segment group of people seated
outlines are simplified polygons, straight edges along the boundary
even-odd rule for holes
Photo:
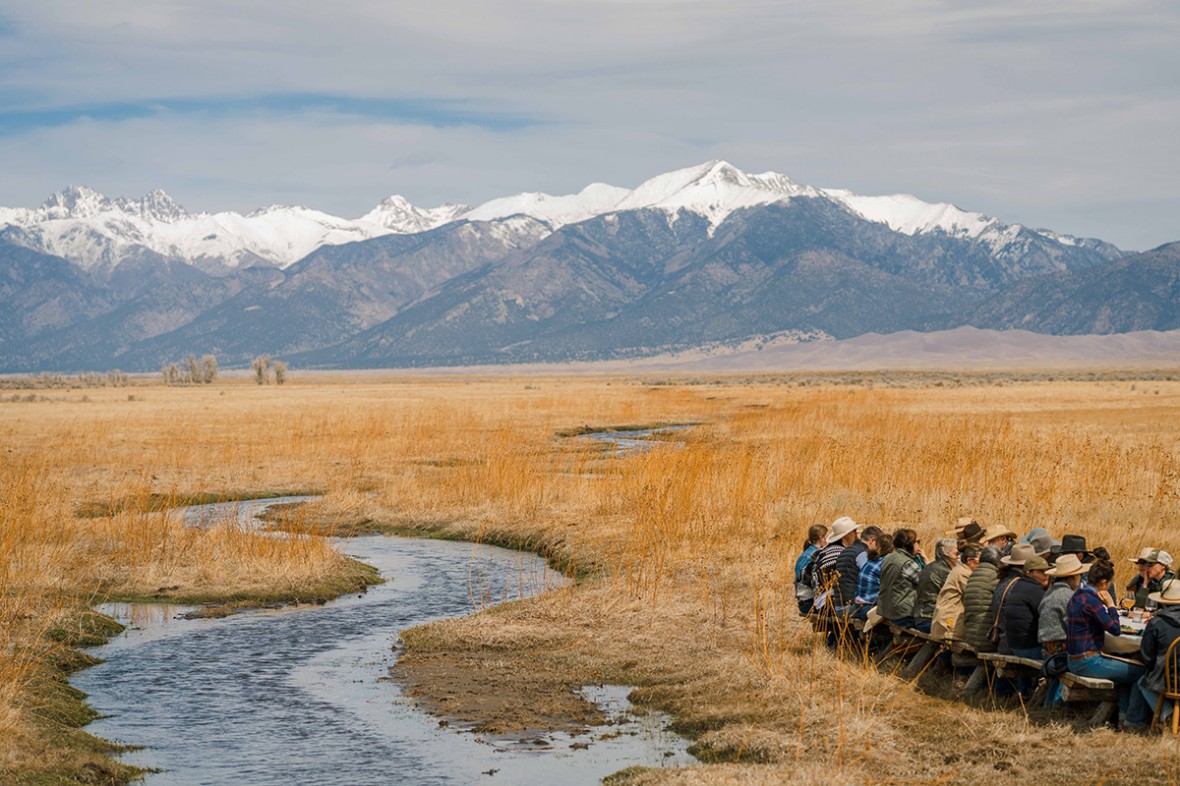
[[[1147,547],[1132,560],[1137,572],[1125,586],[1121,599],[1122,610],[1134,623],[1122,619],[1114,595],[1115,568],[1107,549],[1088,547],[1084,536],[1065,534],[1059,541],[1039,527],[1022,537],[1000,524],[984,528],[973,519],[960,519],[955,529],[934,543],[934,560],[928,558],[914,529],[900,527],[889,534],[876,525],[862,526],[849,517],[840,517],[829,526],[813,525],[795,566],[797,598],[802,615],[820,614],[848,625],[864,624],[865,631],[881,619],[941,639],[961,640],[978,652],[994,652],[1042,661],[1050,659],[1076,675],[1111,680],[1118,689],[1120,727],[1145,728],[1165,687],[1165,652],[1180,635],[1180,583],[1171,569],[1173,558],[1162,549]],[[1139,648],[1111,654],[1107,638],[1123,636],[1125,627],[1135,628],[1146,620]],[[1061,704],[1060,683],[1051,678],[1047,704]]]

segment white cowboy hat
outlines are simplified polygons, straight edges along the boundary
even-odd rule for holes
[[[835,520],[831,526],[831,531],[826,540],[826,544],[832,544],[843,539],[846,535],[858,529],[859,525],[851,518],[846,515]]]
[[[1082,563],[1074,553],[1070,553],[1058,557],[1054,567],[1047,571],[1047,574],[1056,578],[1061,578],[1079,575],[1088,572],[1091,566],[1090,564]]]
[[[1180,580],[1173,579],[1166,582],[1163,586],[1161,592],[1150,593],[1147,599],[1155,601],[1160,604],[1169,605],[1180,604]]]

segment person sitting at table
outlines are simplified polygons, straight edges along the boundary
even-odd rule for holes
[[[986,545],[991,545],[995,546],[1000,550],[1002,555],[1007,554],[1011,547],[1015,542],[1017,537],[1015,532],[1008,528],[1001,525],[994,525],[987,528],[983,536],[983,543]]]
[[[979,544],[962,540],[958,545],[959,561],[952,569],[938,594],[932,618],[931,635],[937,639],[949,638],[963,640],[965,635],[964,593],[970,576],[979,564],[979,558],[984,548]]]
[[[991,643],[988,651],[998,650],[1002,652],[1006,651],[1006,645],[1002,623],[1005,603],[1008,594],[1013,585],[1023,576],[1023,565],[1027,560],[1036,556],[1033,547],[1026,543],[1016,543],[1012,548],[1010,554],[1001,558],[999,581],[993,592],[992,601],[989,607],[989,614],[993,624],[999,627],[999,641]]]
[[[1180,637],[1180,580],[1167,580],[1160,592],[1148,596],[1159,605],[1159,609],[1148,622],[1143,632],[1140,652],[1146,671],[1137,685],[1148,706],[1154,709],[1160,697],[1166,690],[1166,654],[1173,641]],[[1165,702],[1160,717],[1161,722],[1172,714],[1172,702]]]
[[[1038,641],[1039,606],[1049,581],[1047,574],[1049,566],[1045,558],[1036,555],[1026,558],[1023,564],[1023,572],[1011,586],[999,617],[1001,634],[1000,652],[1037,660],[1041,660],[1041,647]]]
[[[1138,573],[1126,586],[1127,593],[1134,595],[1134,606],[1140,608],[1145,607],[1149,594],[1161,592],[1164,582],[1175,578],[1175,573],[1169,570],[1173,558],[1165,551],[1145,546],[1137,557],[1127,560],[1136,564]]]
[[[1118,615],[1110,589],[1114,576],[1114,567],[1109,561],[1101,560],[1093,563],[1089,571],[1088,586],[1082,586],[1071,596],[1066,608],[1066,647],[1069,657],[1068,667],[1070,672],[1081,676],[1109,680],[1115,683],[1117,690],[1120,725],[1138,726],[1149,722],[1150,716],[1142,691],[1135,689],[1137,681],[1145,672],[1144,667],[1123,659],[1105,656],[1102,652],[1106,633],[1116,637],[1122,634]]]
[[[881,566],[878,611],[881,617],[900,627],[906,628],[911,627],[929,633],[929,625],[924,629],[916,627],[913,614],[917,593],[917,583],[922,570],[925,566],[925,557],[918,545],[917,533],[913,529],[903,528],[895,531],[893,535],[894,551],[884,558]]]
[[[862,529],[858,539],[840,552],[835,561],[833,568],[837,578],[833,588],[831,599],[834,612],[839,615],[848,615],[855,611],[854,600],[857,594],[860,571],[869,559],[869,553],[875,546],[882,532],[879,527],[871,525]]]
[[[946,533],[947,536],[953,538],[957,541],[965,541],[973,543],[979,543],[982,541],[985,531],[973,517],[961,517],[952,531]]]
[[[859,574],[856,596],[854,600],[855,608],[852,614],[853,618],[862,621],[867,620],[867,611],[878,603],[880,588],[880,567],[885,557],[894,551],[893,536],[887,533],[882,533],[877,536],[874,546],[868,551],[868,559]]]
[[[935,559],[923,569],[919,577],[914,609],[915,625],[926,632],[930,632],[938,595],[953,568],[959,561],[959,553],[956,540],[944,538],[937,541],[935,547]]]
[[[811,611],[814,595],[814,588],[811,583],[805,580],[805,569],[823,545],[828,532],[828,527],[821,524],[814,524],[809,528],[807,538],[802,552],[795,564],[795,593],[800,613],[805,616]]]
[[[1090,570],[1090,566],[1081,562],[1076,553],[1067,553],[1058,556],[1056,563],[1047,573],[1052,582],[1041,601],[1038,610],[1038,640],[1041,646],[1041,659],[1065,651],[1066,633],[1066,609],[1068,602],[1081,583],[1083,575]],[[1045,702],[1049,706],[1063,706],[1060,681],[1055,677],[1049,679]]]
[[[979,562],[968,578],[963,593],[963,612],[964,638],[971,647],[978,651],[984,652],[993,650],[994,646],[987,637],[995,618],[989,616],[994,590],[998,584],[1001,553],[996,545],[984,547],[980,553]]]

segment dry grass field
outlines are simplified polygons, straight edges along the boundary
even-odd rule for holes
[[[279,388],[232,380],[190,389],[155,385],[0,396],[0,631],[0,779],[29,783],[125,777],[80,735],[54,732],[82,718],[49,717],[62,683],[54,676],[89,630],[79,610],[102,597],[233,598],[285,597],[296,587],[362,580],[317,534],[370,531],[413,532],[523,546],[543,553],[582,580],[566,591],[411,631],[398,673],[427,706],[493,730],[583,723],[588,709],[569,699],[568,687],[603,680],[637,685],[636,698],[672,712],[708,763],[678,772],[629,772],[633,783],[958,783],[1034,777],[1081,783],[1175,782],[1180,776],[1179,748],[1172,741],[1081,730],[1074,717],[968,705],[944,697],[933,680],[918,685],[830,654],[796,615],[792,565],[808,525],[847,515],[869,523],[913,525],[928,543],[966,513],[1025,532],[1035,526],[1084,535],[1122,559],[1147,544],[1180,549],[1180,381],[1110,378],[1076,381],[934,375],[693,379],[617,378],[298,378]],[[325,498],[282,516],[288,537],[277,539],[224,526],[197,532],[149,509],[208,493],[236,496],[315,490]],[[577,434],[585,429],[694,423],[691,429],[664,434],[653,450],[620,456]],[[448,694],[458,673],[472,676],[463,702]]]

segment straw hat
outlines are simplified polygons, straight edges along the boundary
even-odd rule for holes
[[[1180,580],[1173,579],[1164,583],[1161,592],[1151,593],[1148,595],[1148,599],[1164,605],[1173,605],[1180,604]]]
[[[1025,566],[1026,562],[1037,557],[1035,549],[1031,544],[1025,543],[1018,543],[1012,547],[1010,555],[1001,558],[1001,562],[1008,565],[1021,566]]]
[[[1002,525],[994,525],[987,528],[983,535],[982,539],[985,543],[1000,537],[1008,537],[1014,539],[1018,536],[1010,529]]]
[[[831,527],[831,531],[826,540],[826,544],[832,544],[841,540],[851,532],[857,531],[859,525],[851,517],[844,516],[835,520]]]
[[[1047,574],[1056,578],[1061,578],[1080,575],[1089,571],[1091,565],[1082,563],[1074,553],[1069,553],[1061,556],[1057,559],[1054,567],[1047,572]]]

